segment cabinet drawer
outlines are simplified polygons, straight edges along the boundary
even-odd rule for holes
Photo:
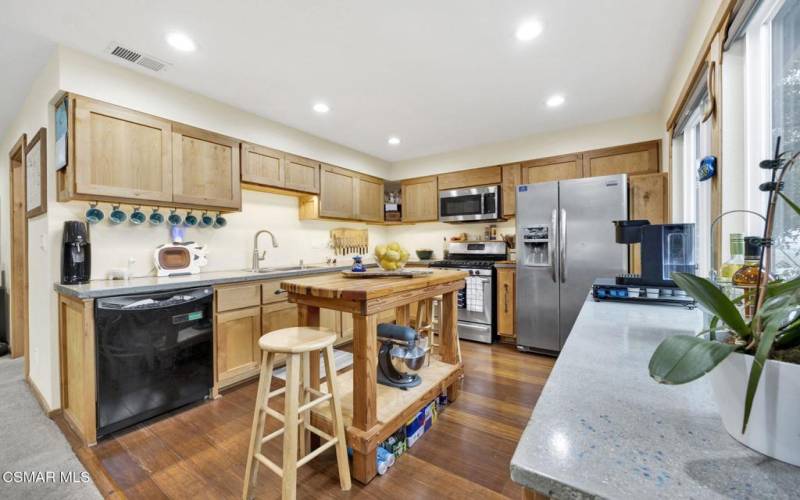
[[[288,298],[288,293],[280,287],[281,280],[276,280],[263,283],[261,284],[262,304],[268,304],[286,301]]]
[[[258,306],[261,302],[261,295],[260,297],[261,287],[257,283],[250,285],[240,285],[216,289],[216,311],[220,312],[249,307]]]

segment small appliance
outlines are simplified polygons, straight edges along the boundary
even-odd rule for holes
[[[470,274],[466,281],[467,286],[457,292],[458,305],[457,316],[457,327],[459,338],[486,343],[493,343],[496,330],[495,292],[493,283],[495,278],[495,262],[507,259],[507,244],[503,241],[460,241],[447,243],[445,248],[447,259],[431,263],[430,267],[441,268],[463,269]]]
[[[77,284],[89,282],[91,273],[91,249],[87,225],[80,221],[65,221],[63,229],[62,239],[61,284]]]
[[[554,354],[561,350],[590,291],[594,280],[602,276],[612,276],[626,272],[628,258],[627,249],[615,243],[613,234],[608,229],[612,221],[628,218],[627,177],[623,174],[517,186],[516,211],[516,300],[517,346],[518,350]]]
[[[440,203],[439,220],[443,222],[463,222],[499,220],[501,203],[500,196],[501,190],[499,185],[447,190],[441,190],[439,194]]]
[[[179,276],[199,273],[201,267],[207,265],[207,246],[191,242],[175,242],[161,245],[154,250],[154,262],[157,276]]]
[[[695,235],[695,225],[690,223],[674,224],[651,224],[646,220],[614,221],[616,242],[623,245],[640,244],[641,274],[621,274],[613,278],[600,278],[595,281],[592,288],[592,294],[595,300],[619,300],[632,302],[676,304],[693,307],[695,301],[678,288],[671,278],[673,272],[695,273],[696,265],[694,249]]]
[[[416,373],[423,365],[430,348],[419,346],[420,338],[418,332],[410,327],[392,324],[379,324],[377,331],[378,340],[381,342],[378,357],[377,381],[381,384],[395,388],[406,389],[418,386],[421,382],[421,377]]]

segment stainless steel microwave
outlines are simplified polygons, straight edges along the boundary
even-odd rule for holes
[[[448,190],[441,190],[439,196],[440,205],[439,210],[439,220],[443,222],[462,222],[486,220],[496,220],[500,218],[500,185],[487,186]]]

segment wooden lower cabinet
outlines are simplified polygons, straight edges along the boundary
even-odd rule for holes
[[[514,308],[515,300],[515,268],[498,268],[497,273],[497,288],[496,292],[497,298],[497,331],[499,336],[509,338],[515,338],[515,312]]]
[[[260,306],[219,313],[214,317],[217,378],[219,387],[226,386],[249,377],[258,372],[260,357],[260,352],[257,343],[261,333],[262,320]]]

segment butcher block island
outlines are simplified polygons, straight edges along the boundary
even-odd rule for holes
[[[434,270],[431,274],[413,278],[391,278],[353,279],[337,274],[284,280],[280,287],[288,292],[289,301],[297,304],[300,325],[320,326],[320,308],[330,309],[353,315],[353,369],[338,377],[348,445],[353,451],[352,477],[362,483],[368,483],[376,474],[376,447],[441,393],[446,390],[450,402],[456,400],[459,392],[458,382],[463,373],[463,366],[458,356],[457,319],[457,291],[465,286],[466,271]],[[422,382],[419,386],[404,390],[377,384],[378,345],[377,330],[379,313],[394,309],[397,325],[408,325],[410,321],[410,304],[438,296],[442,297],[441,306],[438,353],[430,363],[419,371]],[[319,353],[310,358],[310,384],[315,390],[320,388]],[[329,416],[323,410],[315,410],[312,416],[312,424],[330,433],[331,429]]]

